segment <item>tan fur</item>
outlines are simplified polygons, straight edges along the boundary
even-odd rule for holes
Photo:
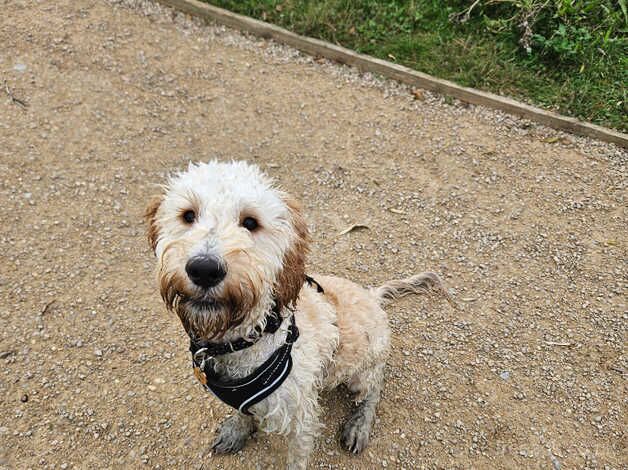
[[[437,294],[443,296],[452,306],[456,306],[455,302],[447,290],[443,282],[437,274],[429,272],[425,272],[402,280],[392,280],[377,288],[373,292],[381,305],[385,305],[390,301],[413,294],[424,294],[422,295]]]
[[[336,311],[336,320],[339,331],[339,345],[336,351],[333,364],[328,372],[327,385],[333,387],[343,382],[347,382],[357,374],[372,367],[378,362],[384,360],[388,353],[390,337],[387,315],[382,309],[374,296],[366,289],[348,280],[336,277],[316,275],[315,279],[322,285],[325,291],[325,297],[334,307]],[[360,401],[362,397],[358,396],[355,400]]]
[[[299,294],[305,278],[305,260],[308,252],[309,234],[305,221],[301,213],[300,203],[288,196],[285,201],[291,215],[291,222],[293,226],[294,239],[291,245],[284,255],[283,260],[283,266],[277,277],[275,292],[276,299],[280,308],[293,305]]]
[[[145,210],[144,217],[147,223],[147,236],[151,249],[154,251],[156,247],[159,234],[156,217],[157,213],[162,201],[162,197],[155,197],[150,202]]]

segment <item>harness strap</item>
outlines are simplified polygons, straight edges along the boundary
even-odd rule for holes
[[[272,313],[267,316],[266,326],[262,332],[258,331],[257,339],[247,340],[242,338],[226,343],[211,343],[207,341],[196,341],[191,336],[190,341],[190,351],[192,355],[192,363],[195,375],[205,388],[223,402],[243,413],[250,415],[249,408],[260,402],[279,388],[289,375],[293,364],[291,353],[292,347],[300,335],[295,322],[295,315],[291,315],[285,342],[260,366],[244,378],[235,379],[221,378],[214,368],[214,356],[230,353],[250,347],[258,341],[264,331],[272,334],[278,330],[282,322],[282,316],[274,308]],[[305,280],[311,287],[316,286],[317,292],[324,294],[324,290],[320,284],[309,276],[305,276]]]
[[[279,328],[283,320],[280,314],[274,311],[266,316],[266,325],[263,330],[257,329],[257,336],[250,339],[240,338],[229,342],[219,343],[215,343],[204,340],[200,340],[190,337],[190,351],[193,355],[199,350],[204,349],[209,356],[218,356],[248,348],[256,343],[263,333],[275,333]]]
[[[299,333],[293,315],[288,330],[285,343],[280,347],[259,367],[252,373],[245,377],[231,380],[221,378],[214,370],[212,358],[202,357],[198,354],[193,356],[193,365],[195,374],[207,390],[211,392],[220,400],[241,412],[250,415],[249,408],[258,403],[271,394],[283,383],[290,373],[292,366],[291,350],[293,343],[297,340]]]

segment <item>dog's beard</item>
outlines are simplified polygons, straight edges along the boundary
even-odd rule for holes
[[[184,282],[180,282],[176,275],[166,275],[161,277],[161,295],[168,309],[175,312],[180,319],[187,333],[195,338],[210,340],[222,337],[226,333],[242,324],[255,309],[260,299],[259,291],[247,275],[243,280],[227,279],[220,288],[191,293],[187,292]]]

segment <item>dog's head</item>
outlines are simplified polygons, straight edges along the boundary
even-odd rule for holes
[[[165,193],[150,204],[146,212],[149,242],[157,257],[159,286],[163,300],[169,309],[176,311],[187,331],[206,339],[218,338],[239,325],[252,327],[263,322],[265,315],[275,304],[280,308],[290,305],[296,301],[304,280],[304,264],[307,251],[308,231],[297,203],[286,194],[274,187],[273,182],[256,167],[243,162],[222,163],[214,161],[208,163],[191,164],[187,170],[171,177],[165,187]]]

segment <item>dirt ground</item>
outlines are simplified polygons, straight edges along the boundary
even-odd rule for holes
[[[310,468],[501,469],[628,469],[626,445],[626,271],[626,153],[611,146],[567,135],[479,107],[470,107],[423,92],[416,98],[403,87],[332,64],[303,57],[290,49],[215,26],[205,27],[146,2],[91,0],[4,0],[0,2],[0,265],[0,468],[44,468],[282,468],[286,448],[281,437],[259,435],[238,455],[213,457],[208,449],[216,426],[229,410],[202,390],[192,375],[184,332],[175,317],[166,313],[154,284],[153,259],[144,236],[143,209],[166,173],[194,160],[238,158],[256,162],[303,201],[314,239],[309,265],[312,271],[338,274],[368,285],[430,269],[444,275],[460,306],[458,311],[436,298],[405,299],[388,309],[394,334],[384,393],[369,449],[361,456],[347,455],[338,444],[339,428],[350,407],[344,389],[324,395],[325,425]],[[338,235],[353,223],[366,224],[368,229]]]

